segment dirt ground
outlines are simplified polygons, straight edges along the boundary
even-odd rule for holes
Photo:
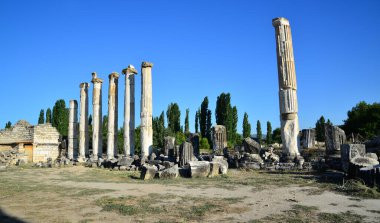
[[[303,222],[380,222],[380,199],[370,199],[350,196],[330,189],[336,187],[340,183],[321,182],[317,176],[312,174],[300,174],[290,173],[276,174],[248,171],[231,170],[227,176],[213,178],[164,180],[157,179],[145,182],[138,179],[138,172],[133,173],[79,167],[72,167],[43,169],[31,168],[15,168],[0,173],[0,222],[276,222],[280,221],[289,222],[296,220]]]

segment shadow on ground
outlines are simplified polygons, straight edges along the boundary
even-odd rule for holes
[[[20,219],[16,217],[12,216],[11,216],[7,214],[3,211],[0,208],[0,222],[3,223],[27,223],[27,222]]]

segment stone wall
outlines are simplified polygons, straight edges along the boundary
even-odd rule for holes
[[[37,162],[41,161],[46,162],[48,158],[52,158],[52,160],[54,160],[58,157],[59,153],[59,133],[55,127],[52,127],[50,123],[46,123],[48,124],[42,124],[35,126],[34,131],[34,135],[33,140],[34,144],[33,153],[33,162]]]
[[[1,130],[0,133],[0,144],[10,144],[30,142],[30,144],[33,140],[33,126],[28,123],[27,121],[21,120],[20,120],[12,127],[8,129]]]

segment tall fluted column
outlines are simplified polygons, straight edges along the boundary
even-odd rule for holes
[[[78,148],[78,124],[77,107],[78,109],[77,101],[75,100],[70,100],[69,109],[69,117],[68,136],[68,157],[69,159],[73,159],[74,157],[74,151],[77,152]]]
[[[141,84],[141,108],[140,112],[141,124],[141,135],[140,133],[141,141],[141,147],[142,157],[146,157],[150,155],[152,151],[153,141],[152,118],[152,79],[151,72],[153,64],[148,62],[142,62],[142,68],[141,75],[142,73]]]
[[[97,77],[97,76],[96,72],[92,73],[93,93],[93,139],[92,144],[93,158],[96,159],[102,156],[102,102],[102,84],[103,80]]]
[[[85,161],[85,157],[89,154],[89,143],[88,122],[88,92],[89,84],[87,83],[81,83],[80,86],[80,114],[79,135],[79,148],[78,161]]]
[[[115,154],[115,148],[117,148],[117,138],[115,141],[115,136],[117,137],[117,120],[116,115],[117,109],[117,99],[116,101],[117,95],[117,81],[119,77],[119,73],[114,72],[109,75],[109,84],[108,105],[108,120],[107,147],[107,158],[110,159],[114,158]]]
[[[123,134],[124,142],[123,148],[124,150],[124,156],[129,156],[134,155],[135,147],[135,139],[134,135],[135,125],[135,76],[137,72],[133,65],[129,65],[126,69],[123,69],[122,73],[125,74],[125,84],[124,107],[124,136]]]
[[[297,88],[293,49],[291,31],[289,21],[284,18],[276,18],[272,20],[275,31],[277,55],[278,74],[279,86],[279,96],[281,127],[281,134],[283,146],[283,153],[291,159],[299,155],[300,149],[299,132],[298,111],[297,92]]]

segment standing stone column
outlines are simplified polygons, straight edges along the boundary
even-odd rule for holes
[[[283,146],[283,152],[285,156],[286,154],[289,160],[299,155],[300,148],[299,135],[298,109],[297,94],[297,89],[295,68],[291,32],[289,21],[284,18],[276,18],[271,21],[275,29],[277,60],[278,69],[279,91],[279,96],[281,127],[281,134]]]
[[[87,83],[81,83],[80,86],[80,114],[79,135],[79,148],[78,161],[82,162],[85,161],[85,157],[89,154],[89,144],[88,123],[88,92],[89,84]]]
[[[129,156],[134,155],[135,147],[135,139],[134,135],[135,127],[135,76],[137,72],[133,65],[129,65],[127,68],[123,69],[122,73],[125,74],[125,83],[124,106],[124,136],[123,134],[124,142],[123,148],[124,150],[124,156]]]
[[[102,84],[103,80],[97,77],[97,75],[94,71],[92,74],[93,92],[93,130],[92,153],[93,159],[97,159],[102,156]]]
[[[114,72],[109,75],[109,84],[108,105],[108,119],[107,146],[107,158],[110,159],[114,158],[116,153],[115,152],[115,147],[117,150],[117,113],[116,115],[118,105],[116,100],[118,92],[117,91],[117,85],[118,85],[117,81],[119,77],[119,73]]]
[[[77,101],[75,100],[70,100],[69,109],[69,118],[68,137],[68,158],[72,160],[74,157],[74,151],[77,152],[78,148],[78,124],[77,107],[78,109]]]
[[[142,68],[141,75],[142,73],[141,84],[141,107],[140,111],[141,125],[141,135],[140,133],[141,141],[141,147],[142,157],[146,157],[150,155],[152,151],[153,141],[152,118],[152,79],[151,72],[153,64],[148,62],[142,62]]]

